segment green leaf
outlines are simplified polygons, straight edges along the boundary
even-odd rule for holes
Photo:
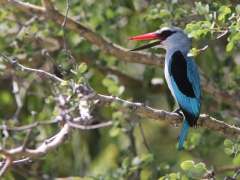
[[[120,95],[124,92],[125,88],[124,86],[121,86],[117,89],[119,90],[118,95]]]
[[[240,165],[240,156],[238,156],[234,158],[233,161],[234,165]]]
[[[196,133],[192,134],[192,135],[190,139],[190,142],[195,145],[199,145],[201,141],[201,134],[197,133]]]
[[[78,73],[82,74],[83,73],[87,70],[87,66],[86,63],[81,63],[78,67]]]
[[[209,11],[209,6],[210,5],[206,4],[205,9],[208,14]]]
[[[150,163],[154,161],[154,156],[152,154],[148,154],[142,158],[146,163]]]
[[[54,97],[52,96],[48,96],[45,100],[46,103],[49,104],[53,102],[54,101]]]
[[[220,6],[222,7],[218,10],[221,12],[225,14],[230,14],[231,13],[231,9],[229,7],[225,6]]]
[[[202,15],[206,12],[205,8],[201,5],[201,2],[197,3],[195,2],[197,12],[201,15]]]
[[[183,175],[181,180],[189,180],[189,178],[185,175]]]
[[[204,15],[206,20],[209,21],[212,19],[213,15],[211,14],[206,14]]]
[[[116,85],[112,85],[108,87],[108,93],[112,95],[117,96],[119,95],[119,87]]]
[[[106,87],[108,87],[112,85],[115,85],[115,82],[111,79],[105,78],[102,80],[102,84]]]
[[[190,170],[194,165],[194,161],[190,160],[186,161],[185,161],[181,164],[181,168],[184,170]]]
[[[125,106],[125,105],[122,101],[116,100],[112,102],[110,106],[114,108],[119,108]]]
[[[230,28],[230,32],[233,34],[236,34],[237,32],[236,27],[235,26],[231,26]]]
[[[184,31],[185,34],[188,34],[192,32],[191,28],[186,28]]]
[[[195,164],[195,169],[200,170],[204,170],[206,166],[204,163],[200,163],[196,165]]]
[[[224,151],[227,155],[230,155],[234,153],[234,151],[233,150],[229,148],[225,148]]]
[[[232,50],[234,46],[234,43],[232,42],[230,42],[227,44],[226,51],[228,51],[228,52]]]
[[[220,21],[225,19],[225,14],[224,13],[220,13],[218,17],[218,21],[219,19]]]
[[[172,173],[168,175],[171,177],[169,178],[173,179],[177,179],[178,177],[176,173]]]
[[[3,105],[8,105],[12,103],[12,97],[10,93],[11,92],[5,91],[7,90],[2,90],[0,94],[0,98],[2,106]]]
[[[120,128],[114,127],[109,131],[109,135],[112,137],[116,137],[120,132],[121,131]]]
[[[161,10],[158,15],[159,18],[164,19],[169,19],[171,16],[170,12],[166,10]]]
[[[240,143],[240,135],[237,140],[237,143]]]
[[[80,84],[84,82],[84,77],[81,76],[78,80],[77,83]]]
[[[192,30],[194,30],[195,31],[200,29],[200,26],[196,24],[197,25],[192,26]]]
[[[122,167],[125,169],[128,169],[129,168],[131,164],[131,160],[130,157],[126,157],[123,161],[122,163]]]
[[[225,7],[224,12],[226,14],[230,14],[231,13],[231,9],[229,7]]]
[[[177,177],[177,179],[182,179],[183,174],[180,172],[178,172]]]
[[[62,86],[68,86],[70,83],[68,81],[64,81],[59,84]]]
[[[122,117],[123,116],[123,112],[119,111],[115,111],[117,112],[112,113],[112,119],[117,119]]]
[[[108,75],[103,79],[102,84],[106,87],[108,87],[112,85],[117,85],[118,83],[118,77],[114,75]]]
[[[239,3],[236,7],[236,11],[239,15],[240,13],[240,5]]]
[[[224,141],[224,145],[227,146],[233,146],[234,144],[231,140],[227,139]]]

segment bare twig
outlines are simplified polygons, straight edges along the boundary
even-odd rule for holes
[[[103,123],[95,125],[81,125],[74,123],[70,122],[72,121],[67,121],[67,122],[71,127],[83,130],[87,130],[96,129],[104,127],[113,125],[113,123],[114,122],[110,121]]]
[[[3,146],[5,149],[6,142],[7,138],[8,140],[9,134],[7,130],[6,121],[2,121],[2,128],[4,137],[3,140]]]
[[[66,36],[66,30],[65,32],[66,27],[66,23],[69,10],[71,8],[69,0],[67,0],[67,8],[63,23],[62,24],[63,38],[64,45],[64,49],[62,51],[66,53],[68,57],[68,61],[69,59],[73,59],[73,57],[70,53],[67,47]]]
[[[25,164],[31,163],[33,161],[29,158],[24,158],[24,159],[12,161],[12,165],[16,165]],[[2,161],[4,162],[0,162],[0,170],[6,162],[7,161]]]
[[[38,121],[34,123],[28,125],[17,127],[8,127],[5,125],[0,126],[0,130],[4,130],[5,128],[5,130],[16,131],[21,131],[33,128],[33,127],[37,127],[39,125],[46,125],[56,123],[59,121],[56,119],[52,120],[46,121]]]
[[[7,61],[13,65],[17,66],[17,67],[21,68],[22,71],[27,71],[34,72],[36,73],[45,75],[50,77],[55,80],[59,82],[61,82],[65,81],[52,74],[45,71],[32,68],[28,68],[18,63],[18,62],[11,59],[1,52],[0,51],[0,55],[2,55]]]
[[[147,149],[150,154],[151,152],[151,151],[149,146],[146,140],[146,139],[142,126],[141,122],[139,122],[139,128],[143,139],[143,143],[146,148]]]
[[[50,56],[49,52],[44,46],[42,42],[42,37],[38,35],[32,35],[28,33],[29,36],[31,36],[37,40],[40,45],[42,49],[41,54],[42,52],[42,54],[45,58],[50,60],[54,65],[59,70],[63,76],[64,78],[66,74],[66,73],[62,68],[62,67],[58,65],[54,59]],[[53,68],[51,67],[50,68],[52,73]],[[49,65],[50,67],[50,64]]]
[[[224,32],[211,41],[212,44],[214,41],[219,39],[225,35],[229,32],[229,28],[227,28]],[[197,52],[205,51],[209,46],[209,44],[207,45],[202,48],[197,50]]]
[[[65,124],[58,134],[54,136],[56,136],[54,140],[49,143],[44,143],[36,149],[30,149],[24,148],[23,150],[22,146],[8,150],[6,150],[0,147],[0,154],[12,159],[17,157],[19,156],[23,156],[31,158],[34,157],[40,157],[44,156],[47,152],[54,150],[67,140],[68,134],[71,132],[72,128],[67,124]]]
[[[0,179],[2,179],[2,178],[8,169],[12,164],[12,159],[9,157],[7,157],[5,162],[1,170],[0,171]]]
[[[22,102],[20,97],[18,83],[17,84],[17,79],[14,73],[12,73],[12,79],[13,93],[16,101],[17,107],[17,109],[13,117],[14,120],[17,120],[18,118],[18,116],[22,108]]]
[[[229,171],[233,171],[237,169],[237,170],[240,169],[240,166],[223,166],[225,167],[214,168],[214,173],[216,174],[225,172]]]
[[[25,137],[24,141],[22,145],[22,148],[25,148],[26,145],[30,135],[31,131],[31,129],[28,129],[27,131],[27,135]]]

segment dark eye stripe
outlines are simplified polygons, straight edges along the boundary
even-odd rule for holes
[[[159,33],[155,34],[159,37],[161,37],[166,39],[167,38],[173,34],[177,32],[177,31],[166,30],[164,31],[163,31]]]

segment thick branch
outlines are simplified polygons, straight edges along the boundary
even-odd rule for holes
[[[125,111],[129,111],[139,115],[146,118],[154,120],[158,120],[168,122],[172,124],[178,124],[182,121],[182,117],[175,113],[165,112],[167,111],[161,110],[157,110],[149,107],[144,104],[140,103],[135,103],[126,101],[119,98],[116,98],[102,95],[98,94],[97,97],[100,101],[103,106],[110,107],[118,110]],[[198,120],[198,127],[204,127],[210,130],[219,132],[220,133],[226,136],[234,138],[238,138],[240,134],[240,128],[236,127],[233,124],[232,126],[222,121],[216,120],[216,119],[205,114],[201,114]]]
[[[5,155],[6,157],[14,159],[15,158],[18,156],[22,156],[31,158],[36,157],[40,157],[44,156],[47,152],[54,150],[56,150],[61,144],[67,140],[68,135],[71,131],[72,128],[67,124],[65,124],[61,130],[55,137],[52,141],[48,143],[44,142],[43,144],[36,149],[28,149],[20,147],[8,150],[2,149],[0,146],[0,154]]]

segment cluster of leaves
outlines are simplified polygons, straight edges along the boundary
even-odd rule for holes
[[[207,169],[205,164],[201,162],[202,163],[195,164],[195,162],[191,160],[188,160],[181,163],[181,168],[185,171],[187,171],[187,173],[180,173],[182,172],[168,174],[160,178],[159,180],[188,180],[196,178],[200,176],[205,173],[212,174],[210,173],[212,172]]]
[[[147,22],[152,21],[156,21],[159,25],[160,23],[160,27],[169,26],[171,25],[178,26],[181,20],[182,20],[190,14],[191,12],[190,6],[181,1],[177,1],[176,3],[172,4],[171,4],[168,2],[159,2],[155,7],[151,9],[150,13],[145,17],[145,21]]]
[[[111,94],[115,96],[117,96],[121,95],[124,91],[125,90],[124,86],[120,85],[122,86],[117,85],[119,84],[118,77],[116,75],[112,75],[110,74],[106,76],[105,77],[102,81],[103,87],[104,85],[107,89],[109,94]]]
[[[240,20],[239,22],[240,15],[240,5],[237,5],[234,9],[235,11],[231,10],[229,7],[225,6],[221,6],[219,10],[220,11],[217,11],[211,10],[208,4],[204,5],[200,2],[195,2],[197,12],[201,15],[204,15],[205,19],[205,21],[194,21],[186,25],[184,32],[189,35],[188,36],[198,40],[202,39],[209,40],[207,41],[212,40],[216,37],[216,33],[220,34],[226,32],[230,31],[230,35],[228,35],[228,39],[229,43],[227,44],[226,49],[228,51],[232,51],[234,47],[238,48],[240,37]],[[195,55],[197,51],[195,47],[191,51],[191,53]]]
[[[131,177],[134,171],[140,168],[144,168],[145,166],[150,165],[152,164],[154,160],[154,156],[151,154],[143,154],[140,156],[138,156],[132,159],[129,157],[124,158],[121,164],[121,166],[112,171],[110,174],[98,173],[93,173],[87,176],[87,178],[91,178],[91,180],[97,180],[101,179],[108,180],[112,180],[127,179]]]
[[[227,139],[224,141],[224,145],[227,147],[224,149],[224,152],[228,155],[232,155],[234,157],[233,160],[233,164],[236,165],[240,165],[240,137],[237,139]]]

